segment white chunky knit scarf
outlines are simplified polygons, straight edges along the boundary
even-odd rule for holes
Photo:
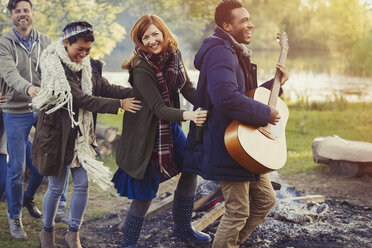
[[[67,106],[67,110],[71,119],[72,127],[79,126],[80,131],[75,141],[74,157],[70,167],[73,168],[82,166],[87,172],[90,178],[94,181],[103,189],[107,189],[111,184],[111,173],[109,168],[105,167],[102,162],[95,160],[96,153],[91,145],[95,140],[92,112],[83,109],[79,109],[78,118],[78,122],[74,121],[73,103],[73,99],[70,85],[66,77],[62,62],[70,69],[74,72],[82,71],[81,82],[83,92],[88,95],[92,95],[92,70],[89,56],[84,57],[80,64],[71,61],[63,44],[63,39],[61,39],[46,48],[42,53],[40,62],[42,82],[39,94],[32,100],[32,106],[38,109],[47,109],[46,114],[52,113],[63,107]]]

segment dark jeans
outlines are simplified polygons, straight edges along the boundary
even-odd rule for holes
[[[3,154],[0,154],[0,202],[3,199],[5,191],[6,178],[7,172],[7,159],[6,161],[7,155]]]
[[[33,198],[36,191],[42,182],[43,176],[39,174],[37,169],[32,164],[32,160],[30,156],[31,148],[32,144],[28,137],[31,127],[37,122],[38,112],[29,112],[31,113],[18,114],[3,113],[5,130],[7,139],[7,149],[9,157],[7,170],[6,185],[6,196],[8,208],[8,216],[13,219],[20,218],[23,205],[23,192],[24,174],[26,167],[31,171],[31,175],[29,183],[25,193],[28,197]]]

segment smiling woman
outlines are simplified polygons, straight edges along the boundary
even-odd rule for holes
[[[79,63],[81,62],[83,58],[89,55],[92,45],[94,41],[93,28],[89,23],[83,22],[79,22],[80,26],[77,26],[73,23],[66,26],[63,31],[64,33],[64,39],[63,43],[68,55],[72,61],[72,62]],[[76,36],[77,33],[80,33],[79,37]]]
[[[95,121],[94,114],[99,113],[106,113],[117,114],[120,107],[129,112],[137,112],[141,107],[134,98],[122,99],[131,96],[131,89],[111,85],[102,75],[102,63],[92,59],[88,56],[94,39],[93,28],[89,23],[81,21],[68,24],[63,31],[63,38],[48,46],[41,55],[40,64],[42,75],[42,81],[40,93],[34,98],[32,103],[33,107],[41,109],[35,133],[35,137],[32,149],[33,162],[41,174],[48,177],[49,184],[43,200],[43,229],[38,236],[42,248],[48,247],[55,247],[54,234],[54,222],[57,205],[67,179],[66,174],[66,166],[70,166],[74,187],[71,198],[70,205],[71,216],[69,222],[69,230],[64,241],[71,247],[81,248],[79,236],[79,230],[88,199],[89,178],[105,189],[110,185],[110,170],[100,162],[95,160],[95,152],[92,146],[95,140]]]
[[[143,45],[151,52],[154,54],[159,54],[164,48],[164,40],[162,32],[153,24],[151,24],[144,34],[142,38]]]
[[[125,114],[123,118],[123,129],[118,146],[116,160],[119,167],[114,176],[113,181],[119,194],[133,200],[129,209],[124,226],[122,247],[132,247],[136,246],[145,216],[150,206],[152,199],[155,198],[160,184],[181,172],[186,138],[179,123],[186,120],[190,120],[201,125],[206,119],[207,111],[185,111],[180,109],[180,92],[192,104],[196,92],[186,73],[180,52],[177,47],[177,42],[169,29],[162,19],[154,15],[145,15],[138,20],[133,27],[130,34],[131,39],[136,46],[134,55],[130,60],[123,63],[122,68],[129,70],[129,81],[133,88],[133,93],[136,98],[141,99],[143,108],[137,115]],[[191,226],[191,222],[196,184],[196,175],[191,173],[182,173],[175,194],[173,213],[174,218],[173,235],[188,239],[195,243],[211,243],[211,236],[197,231]]]

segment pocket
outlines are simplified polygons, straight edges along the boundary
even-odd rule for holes
[[[62,139],[61,124],[60,111],[47,115],[43,110],[39,116],[33,146],[32,155],[35,166],[39,169],[40,174],[46,176],[55,175],[57,172],[60,164],[61,158],[61,145]]]
[[[40,149],[45,153],[49,153],[51,154],[56,151],[60,146],[57,144],[61,143],[61,127],[60,112],[58,111],[49,115],[45,114],[44,113],[42,120],[41,126],[38,135],[38,142],[40,145]]]
[[[6,101],[21,102],[26,102],[30,101],[31,97],[29,97],[29,96],[22,93],[18,92],[15,90],[9,90],[9,94],[7,94],[8,100]]]

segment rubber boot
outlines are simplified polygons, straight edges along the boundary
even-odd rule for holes
[[[125,222],[124,226],[123,231],[124,236],[123,241],[121,248],[133,248],[137,247],[137,243],[142,227],[144,221],[144,217],[140,217],[134,216],[129,213],[128,212]]]
[[[187,239],[195,243],[200,244],[207,244],[212,242],[212,238],[207,234],[196,230],[192,227],[191,223],[191,219],[194,207],[194,196],[186,197],[180,197],[176,191],[174,195],[173,208],[173,219],[174,217],[173,233],[176,237]]]

